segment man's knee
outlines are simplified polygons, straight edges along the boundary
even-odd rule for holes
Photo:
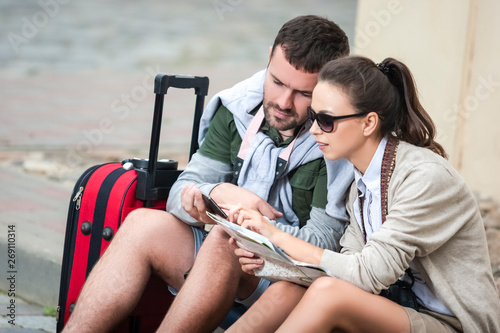
[[[123,227],[124,226],[130,227],[138,225],[136,224],[144,225],[153,223],[157,223],[159,221],[169,219],[171,215],[167,212],[149,208],[140,208],[134,210],[128,214],[123,223]]]
[[[147,255],[151,260],[158,261],[167,260],[166,255],[172,260],[172,254],[181,251],[185,252],[187,256],[193,256],[193,233],[190,226],[177,219],[176,217],[165,211],[145,208],[141,208],[131,212],[126,218],[119,229],[114,240],[111,245],[118,243],[115,247],[120,247],[125,246],[131,248],[135,248],[139,254]]]
[[[120,233],[127,233],[139,237],[141,236],[154,237],[163,233],[169,231],[175,232],[175,229],[179,229],[182,228],[187,229],[191,228],[176,218],[176,217],[165,211],[147,208],[139,208],[129,213],[123,222],[119,230]]]
[[[208,239],[213,242],[227,242],[229,238],[229,235],[225,232],[223,228],[217,225],[214,225],[211,230],[207,238]]]
[[[207,236],[203,244],[203,251],[229,252],[233,255],[234,247],[229,244],[229,236],[222,228],[218,226],[214,226],[210,231]]]
[[[196,261],[199,257],[204,262],[212,265],[217,264],[219,271],[223,270],[225,271],[229,270],[242,275],[243,273],[238,262],[238,257],[234,254],[235,245],[229,243],[229,235],[221,228],[217,226],[214,226],[207,235],[200,249]]]

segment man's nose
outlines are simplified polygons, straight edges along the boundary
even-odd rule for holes
[[[293,91],[290,89],[286,89],[279,97],[277,101],[277,103],[280,108],[280,109],[285,110],[292,109],[293,107]]]

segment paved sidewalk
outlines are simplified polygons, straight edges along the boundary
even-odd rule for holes
[[[67,209],[71,192],[70,188],[59,183],[50,181],[44,178],[28,174],[20,170],[0,165],[0,181],[3,189],[0,193],[0,247],[2,255],[0,259],[0,290],[9,290],[11,283],[6,278],[14,274],[15,294],[42,305],[55,306],[57,302],[60,268],[62,256]],[[15,246],[15,257],[7,258],[7,247]]]
[[[47,315],[44,311],[43,307],[29,303],[16,297],[15,306],[15,317],[13,314],[6,316],[2,315],[0,318],[0,332],[5,333],[42,333],[46,332],[51,333],[56,331],[56,321],[55,317]],[[5,309],[13,306],[11,302],[12,298],[8,297],[8,294],[0,294],[0,308]]]

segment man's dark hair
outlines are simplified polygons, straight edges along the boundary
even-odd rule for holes
[[[289,63],[299,70],[302,70],[308,73],[316,73],[329,61],[349,54],[349,45],[348,38],[343,30],[336,24],[328,19],[313,15],[308,15],[296,17],[284,24],[278,33],[274,42],[271,53],[271,58],[274,53],[276,46],[281,46],[284,52],[285,57]]]

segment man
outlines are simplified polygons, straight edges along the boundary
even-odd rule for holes
[[[246,305],[252,304],[269,285],[268,281],[243,273],[234,252],[234,245],[229,243],[227,234],[215,227],[208,234],[199,227],[206,223],[213,223],[206,215],[201,193],[209,195],[219,204],[243,204],[259,211],[283,230],[318,246],[336,250],[347,219],[343,202],[345,192],[352,180],[352,169],[344,162],[339,163],[337,176],[327,179],[325,163],[314,139],[308,132],[307,111],[320,68],[329,60],[348,54],[349,48],[346,34],[333,22],[314,16],[302,16],[289,21],[281,28],[270,51],[268,68],[216,95],[207,105],[200,128],[200,148],[174,186],[167,202],[167,212],[144,209],[136,210],[129,215],[106,252],[96,265],[86,283],[65,331],[91,332],[106,331],[133,309],[152,273],[166,281],[174,294],[180,290],[161,326],[159,331],[180,332],[214,331],[229,311],[235,299]],[[329,187],[328,200],[330,209],[326,211],[327,197],[327,183]],[[190,273],[185,281],[185,272]]]

